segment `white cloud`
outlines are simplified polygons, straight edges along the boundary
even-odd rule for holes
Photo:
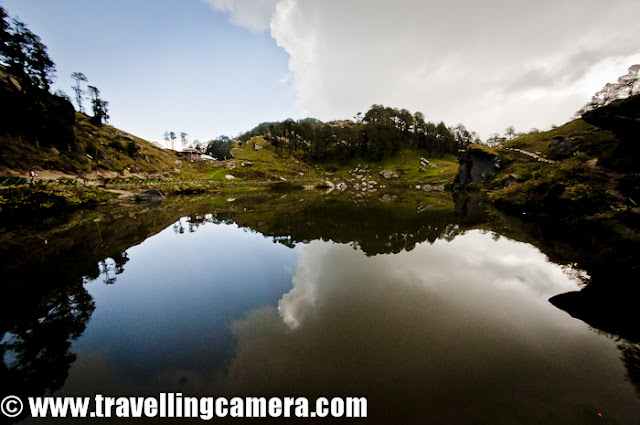
[[[269,24],[272,16],[275,10],[275,7],[279,0],[205,0],[210,6],[216,10],[224,12],[229,14],[232,23],[246,28],[254,32],[262,32],[269,28]]]
[[[640,3],[626,0],[567,0],[530,2],[505,0],[465,1],[434,1],[398,0],[393,2],[364,0],[338,1],[281,0],[277,5],[271,23],[271,35],[290,55],[289,65],[297,89],[299,106],[308,115],[326,119],[350,117],[376,103],[422,111],[431,120],[443,120],[450,125],[462,122],[486,135],[512,124],[521,130],[565,122],[601,86],[626,71],[640,53],[637,41],[640,36],[640,28],[635,21],[640,11]]]
[[[640,9],[640,3],[634,0],[543,0],[536,2],[505,0],[397,0],[392,2],[377,0],[206,0],[213,8],[229,13],[232,22],[254,31],[263,31],[270,26],[271,35],[290,56],[289,67],[298,97],[298,107],[304,114],[325,120],[351,117],[357,112],[363,112],[375,103],[421,111],[432,121],[444,120],[449,126],[461,122],[485,136],[513,125],[521,132],[534,127],[544,128],[567,121],[604,83],[614,80],[640,58],[640,27],[636,22]]]

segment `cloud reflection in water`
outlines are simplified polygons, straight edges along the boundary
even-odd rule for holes
[[[537,423],[543,421],[572,423],[592,419],[593,412],[605,409],[627,421],[639,406],[632,386],[624,382],[624,371],[614,344],[548,303],[548,297],[578,288],[579,281],[551,262],[534,247],[475,230],[449,242],[439,240],[432,244],[421,244],[407,253],[369,257],[349,246],[316,241],[302,247],[293,289],[282,297],[277,308],[265,307],[251,312],[245,320],[234,322],[233,331],[239,345],[227,377],[226,390],[232,393],[330,395],[367,395],[373,421],[430,418],[431,423],[472,423],[473,419],[498,423]]]

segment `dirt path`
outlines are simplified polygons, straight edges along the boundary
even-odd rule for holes
[[[34,170],[36,174],[36,180],[54,180],[62,178],[67,179],[74,179],[79,177],[65,172],[53,170]],[[10,177],[18,177],[28,179],[29,177],[29,171],[17,171],[8,169],[3,171],[3,175]]]

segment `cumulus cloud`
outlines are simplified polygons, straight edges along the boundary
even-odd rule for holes
[[[271,22],[271,35],[288,53],[301,109],[310,115],[325,119],[349,117],[375,103],[420,110],[431,120],[443,120],[451,125],[460,121],[485,134],[502,130],[511,123],[521,130],[567,120],[604,83],[624,73],[627,67],[640,59],[640,27],[634,22],[640,11],[640,3],[624,0],[604,2],[597,0],[546,0],[535,2],[500,0],[469,1],[463,0],[434,1],[398,0],[393,2],[364,0],[338,1],[280,0]]]
[[[518,0],[398,0],[394,1],[372,0],[206,0],[215,8],[229,13],[233,22],[257,32],[270,26],[271,35],[290,56],[289,67],[298,98],[298,106],[303,114],[325,120],[351,117],[376,103],[422,111],[432,121],[444,120],[449,126],[461,122],[485,136],[513,125],[522,132],[536,126],[542,128],[565,122],[604,84],[625,73],[628,66],[640,61],[640,27],[636,22],[640,9],[640,3],[634,0],[544,0],[533,2]]]
[[[204,0],[215,10],[221,11],[229,14],[232,23],[246,28],[254,32],[261,32],[267,30],[272,16],[275,10],[275,7],[279,0]]]

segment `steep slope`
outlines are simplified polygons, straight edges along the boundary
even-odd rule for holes
[[[157,174],[167,175],[174,171],[177,158],[173,152],[159,148],[149,142],[107,125],[96,126],[90,122],[88,116],[76,112],[72,130],[73,137],[69,137],[63,140],[62,145],[45,143],[26,137],[21,134],[8,134],[0,135],[0,148],[3,152],[0,161],[0,174],[5,176],[14,175],[25,175],[30,168],[38,171],[53,170],[76,175],[84,175],[94,172],[105,176],[126,175],[130,173]]]
[[[483,151],[483,161],[488,154],[497,165],[494,172],[480,180],[466,175],[478,159],[472,149],[462,155],[461,159],[469,167],[461,167],[458,181],[463,183],[461,189],[469,188],[468,183],[472,182],[490,192],[490,197],[497,205],[514,212],[570,218],[600,215],[617,216],[621,219],[630,214],[637,216],[637,206],[640,201],[640,146],[634,139],[635,130],[640,116],[640,96],[635,96],[602,108],[550,131],[527,134],[505,143],[498,148]]]
[[[2,153],[0,157],[0,176],[23,175],[30,169],[43,170],[53,170],[79,175],[95,172],[103,174],[114,174],[172,172],[176,166],[176,158],[174,153],[160,148],[142,139],[133,136],[108,125],[94,125],[86,115],[75,112],[71,103],[65,99],[42,90],[23,89],[15,78],[8,74],[4,68],[0,67],[0,147]]]

